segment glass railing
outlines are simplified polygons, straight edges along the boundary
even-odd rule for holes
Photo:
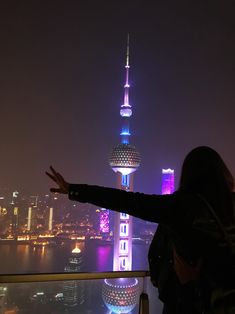
[[[82,314],[105,314],[118,313],[141,314],[160,314],[162,311],[162,305],[158,298],[157,289],[152,286],[148,272],[144,271],[132,271],[130,272],[114,272],[92,273],[70,273],[48,274],[34,274],[0,275],[0,314],[11,314],[15,313],[26,314],[73,314],[77,313]]]

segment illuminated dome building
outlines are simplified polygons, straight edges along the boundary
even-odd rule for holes
[[[140,165],[140,155],[134,146],[129,143],[130,133],[129,120],[132,115],[132,108],[129,102],[129,49],[129,37],[128,35],[127,48],[127,53],[125,69],[126,69],[126,78],[124,88],[124,103],[121,105],[120,114],[122,120],[121,139],[121,143],[116,146],[112,151],[109,159],[109,163],[112,169],[117,175],[117,188],[128,191],[133,191],[133,177],[134,173]],[[129,279],[120,278],[115,280],[105,280],[103,287],[103,299],[108,309],[115,313],[128,313],[135,307],[138,301],[139,289],[138,280],[133,278]],[[114,225],[114,243],[113,266],[113,271],[132,271],[132,217],[127,214],[115,212]]]
[[[63,285],[64,305],[68,307],[74,307],[78,305],[80,305],[84,303],[84,283],[79,281],[71,280],[72,281],[67,281],[63,283]],[[80,248],[79,250],[78,245],[76,245],[76,246],[72,251],[72,255],[69,259],[69,263],[65,266],[64,271],[67,272],[81,272],[81,268],[83,260],[82,254]]]
[[[111,312],[118,313],[128,313],[133,310],[136,305],[138,301],[139,289],[138,280],[134,278],[121,278],[119,279],[114,279],[110,280],[106,279],[104,284],[102,293],[103,299],[106,305]]]

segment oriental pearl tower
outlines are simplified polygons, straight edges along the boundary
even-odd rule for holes
[[[112,169],[117,174],[117,188],[127,191],[133,191],[133,179],[134,173],[140,165],[140,155],[134,146],[130,144],[130,130],[129,121],[132,114],[132,107],[129,102],[129,90],[130,86],[129,81],[129,71],[130,67],[129,62],[129,34],[127,40],[127,49],[125,69],[124,101],[121,106],[120,113],[122,124],[120,136],[121,136],[121,143],[116,146],[112,151],[109,159],[109,163]],[[138,280],[135,278],[122,278],[115,280],[107,280],[106,278],[103,288],[103,299],[107,307],[114,313],[129,313],[137,305],[139,291]],[[128,214],[115,212],[114,225],[114,243],[113,266],[113,271],[132,271],[132,216],[128,215]]]

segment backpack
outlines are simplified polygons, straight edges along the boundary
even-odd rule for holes
[[[181,285],[185,286],[189,285],[194,286],[192,290],[198,307],[198,313],[218,314],[227,313],[235,314],[235,225],[230,226],[228,227],[224,226],[210,204],[200,195],[199,196],[205,204],[212,219],[206,221],[202,224],[195,223],[193,227],[205,233],[213,239],[218,244],[214,255],[205,258],[200,258],[191,265],[182,255],[179,255],[174,245],[173,246],[173,268]],[[214,229],[217,228],[217,232],[213,232],[212,224]]]
[[[171,236],[170,232],[169,227],[163,224],[158,224],[157,230],[156,230],[150,245],[148,253],[148,258],[150,278],[153,285],[158,289],[159,299],[164,303],[176,304],[177,300],[177,296],[175,291],[179,290],[178,289],[179,283],[173,268],[173,259],[172,250],[173,244],[171,240]]]
[[[151,242],[148,254],[150,277],[154,286],[158,288],[159,295],[159,299],[165,303],[173,303],[178,310],[178,313],[190,313],[223,314],[226,307],[226,314],[235,314],[235,226],[225,227],[217,216],[209,203],[201,196],[198,196],[205,202],[209,213],[209,220],[195,221],[193,228],[197,231],[204,233],[215,242],[219,242],[218,251],[215,250],[215,256],[205,260],[201,257],[192,264],[181,254],[183,250],[177,250],[181,245],[180,240],[173,236],[170,228],[160,223]],[[215,260],[217,255],[221,256],[222,261],[219,267],[216,266]],[[221,254],[220,250],[228,252],[225,255]]]

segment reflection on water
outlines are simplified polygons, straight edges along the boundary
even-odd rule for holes
[[[83,262],[81,265],[81,272],[99,272],[112,271],[113,248],[111,244],[100,244],[94,241],[88,241],[86,242],[68,242],[55,246],[35,246],[27,244],[4,244],[0,245],[0,259],[5,261],[0,266],[0,272],[4,274],[11,273],[43,273],[64,272],[65,266],[71,262],[71,257],[74,257],[72,252],[75,247],[81,250]],[[99,281],[86,281],[82,283],[85,297],[83,302],[78,303],[74,308],[66,308],[65,301],[65,296],[63,295],[65,282],[21,284],[8,285],[7,297],[10,305],[19,306],[21,314],[40,314],[38,313],[50,314],[54,313],[59,314],[87,313],[92,314],[110,314],[109,310],[102,300],[102,292],[103,280]],[[148,269],[147,258],[148,246],[144,244],[133,244],[133,270],[141,270]],[[138,305],[128,313],[131,314],[137,314],[138,310]],[[157,310],[153,313],[160,313]],[[73,295],[73,290],[70,294]]]
[[[109,269],[109,265],[108,263],[112,255],[112,249],[110,245],[106,245],[102,246],[98,246],[97,249],[97,269],[102,272],[108,271],[106,270]]]
[[[76,244],[77,243],[69,242],[62,245],[52,246],[35,246],[28,244],[0,244],[0,259],[5,261],[0,266],[0,273],[4,274],[25,273],[53,273],[64,272],[64,268],[67,263]],[[86,242],[78,242],[77,245],[83,254],[83,265],[81,271],[86,272],[93,272],[100,271],[98,272],[112,271],[112,267],[113,249],[112,244],[105,245],[90,241]],[[133,244],[133,270],[141,270],[148,269],[147,257],[148,245],[144,244]]]
[[[31,273],[64,272],[64,266],[68,260],[70,252],[70,246],[67,247],[63,246],[57,246],[53,247],[47,246],[32,246],[28,244],[24,245],[20,244],[19,245],[11,244],[5,244],[0,246],[0,259],[3,260],[3,258],[6,262],[0,266],[0,273]]]

